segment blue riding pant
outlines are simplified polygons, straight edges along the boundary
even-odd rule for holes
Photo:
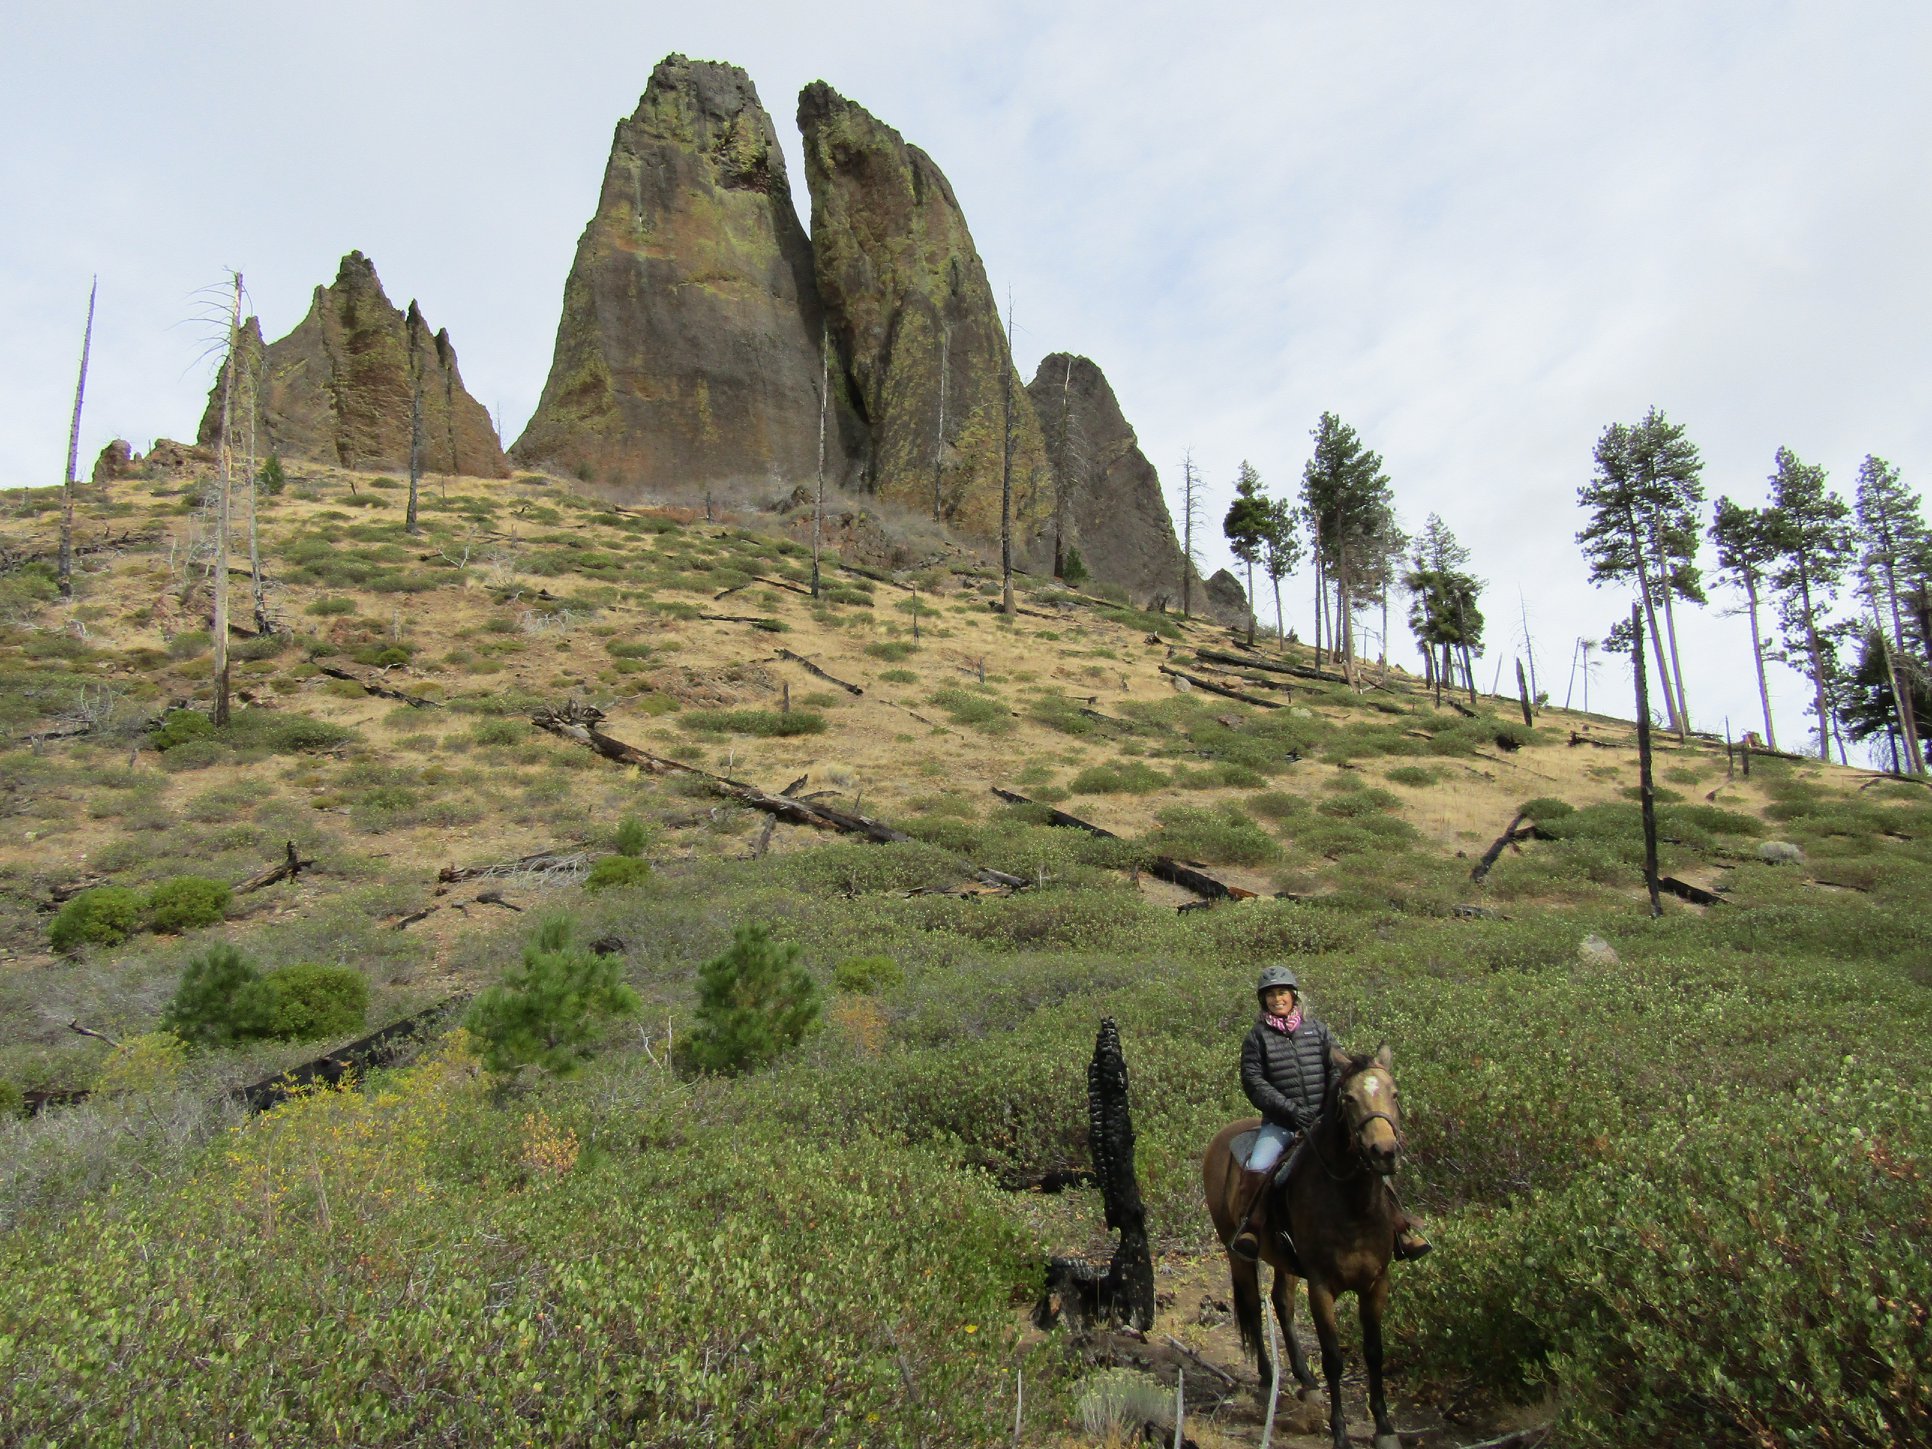
[[[1283,1154],[1295,1139],[1296,1134],[1290,1130],[1271,1122],[1264,1122],[1258,1129],[1246,1163],[1247,1170],[1258,1172],[1270,1171],[1278,1164]]]

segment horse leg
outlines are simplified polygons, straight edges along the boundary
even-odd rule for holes
[[[1289,1357],[1292,1373],[1299,1387],[1299,1396],[1304,1398],[1319,1385],[1307,1363],[1305,1354],[1295,1334],[1293,1325],[1295,1302],[1294,1287],[1296,1279],[1278,1268],[1274,1274],[1271,1298],[1276,1316]]]
[[[1358,1297],[1364,1356],[1369,1388],[1369,1405],[1376,1425],[1372,1449],[1400,1449],[1400,1441],[1389,1418],[1383,1374],[1383,1346],[1381,1322],[1389,1291],[1389,1278],[1386,1270],[1373,1287]]]
[[[1242,1346],[1252,1351],[1256,1362],[1260,1393],[1266,1397],[1272,1370],[1266,1346],[1257,1263],[1244,1260],[1228,1253],[1235,1318]]]
[[[1333,1290],[1325,1283],[1308,1280],[1310,1311],[1317,1331],[1330,1405],[1330,1426],[1333,1449],[1348,1449],[1342,1394],[1343,1359],[1340,1345],[1336,1302]]]

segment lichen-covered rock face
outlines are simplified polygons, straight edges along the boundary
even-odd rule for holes
[[[446,330],[431,334],[413,301],[406,313],[390,304],[370,260],[354,250],[342,259],[334,284],[316,289],[309,315],[288,335],[265,347],[257,318],[247,318],[236,350],[240,365],[230,409],[235,444],[246,445],[250,380],[257,400],[255,451],[358,469],[407,469],[411,458],[414,397],[421,386],[422,469],[428,472],[499,478],[510,470],[486,410],[465,390]],[[197,437],[202,446],[214,447],[221,438],[224,370],[214,385]]]
[[[1038,420],[1013,363],[995,299],[952,189],[931,158],[821,81],[801,93],[798,116],[812,209],[812,238],[817,280],[839,351],[848,361],[853,396],[871,431],[867,482],[877,495],[930,517],[936,514],[965,534],[991,540],[1000,534],[1005,388],[1010,387],[1015,560],[1036,567],[1050,560],[1053,481]]]
[[[1211,618],[1231,628],[1245,628],[1248,622],[1249,606],[1247,595],[1240,581],[1227,569],[1220,569],[1206,581],[1207,612]]]
[[[1177,600],[1181,586],[1181,550],[1155,468],[1145,457],[1101,368],[1085,357],[1056,352],[1043,359],[1028,391],[1043,431],[1059,500],[1054,525],[1057,561],[1074,549],[1095,579],[1125,588],[1136,604],[1144,605],[1163,596]]]
[[[536,412],[511,451],[517,459],[639,494],[695,496],[710,490],[773,498],[818,474],[822,311],[814,281],[811,247],[793,205],[779,140],[749,78],[739,67],[672,56],[657,65],[634,114],[617,125],[596,212],[581,237],[566,285],[552,367]],[[841,483],[863,447],[863,429],[841,395],[842,369],[835,356],[829,370],[834,396],[826,427],[826,477]]]

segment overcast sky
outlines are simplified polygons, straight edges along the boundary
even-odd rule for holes
[[[1487,578],[1491,672],[1519,651],[1518,590],[1527,598],[1542,683],[1562,703],[1575,639],[1600,636],[1631,601],[1584,584],[1574,499],[1600,429],[1659,405],[1702,447],[1707,490],[1757,502],[1780,444],[1849,487],[1866,452],[1890,459],[1921,489],[1932,475],[1932,301],[1925,258],[1932,229],[1932,7],[1903,3],[1546,4],[1338,3],[781,4],[525,3],[100,3],[10,8],[0,23],[0,317],[0,485],[59,481],[89,276],[101,276],[81,469],[109,438],[192,437],[212,374],[194,293],[240,267],[270,339],[290,330],[351,247],[371,256],[391,297],[450,330],[468,386],[515,438],[540,395],[574,242],[593,209],[614,123],[632,110],[656,60],[673,51],[744,65],[776,120],[803,211],[794,103],[803,83],[822,77],[929,152],[952,180],[998,294],[1013,292],[1020,371],[1062,348],[1100,363],[1174,500],[1185,448],[1209,479],[1207,567],[1229,562],[1217,528],[1243,457],[1277,490],[1295,489],[1318,414],[1335,410],[1384,455],[1406,526],[1440,511]],[[1690,711],[1701,726],[1755,723],[1747,628],[1720,593],[1687,623]],[[1803,681],[1773,669],[1781,743],[1802,740]],[[1628,712],[1628,669],[1604,664],[1590,699]],[[1308,585],[1290,584],[1290,623],[1309,633]]]

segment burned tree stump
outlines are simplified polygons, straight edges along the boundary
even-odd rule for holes
[[[1104,1195],[1106,1227],[1120,1234],[1113,1257],[1104,1272],[1084,1260],[1054,1257],[1048,1261],[1044,1293],[1035,1311],[1035,1322],[1044,1329],[1063,1316],[1078,1325],[1104,1321],[1125,1324],[1144,1332],[1153,1324],[1155,1304],[1153,1273],[1142,1200],[1137,1181],[1127,1072],[1116,1022],[1106,1017],[1100,1027],[1087,1073],[1090,1148],[1096,1177]]]

